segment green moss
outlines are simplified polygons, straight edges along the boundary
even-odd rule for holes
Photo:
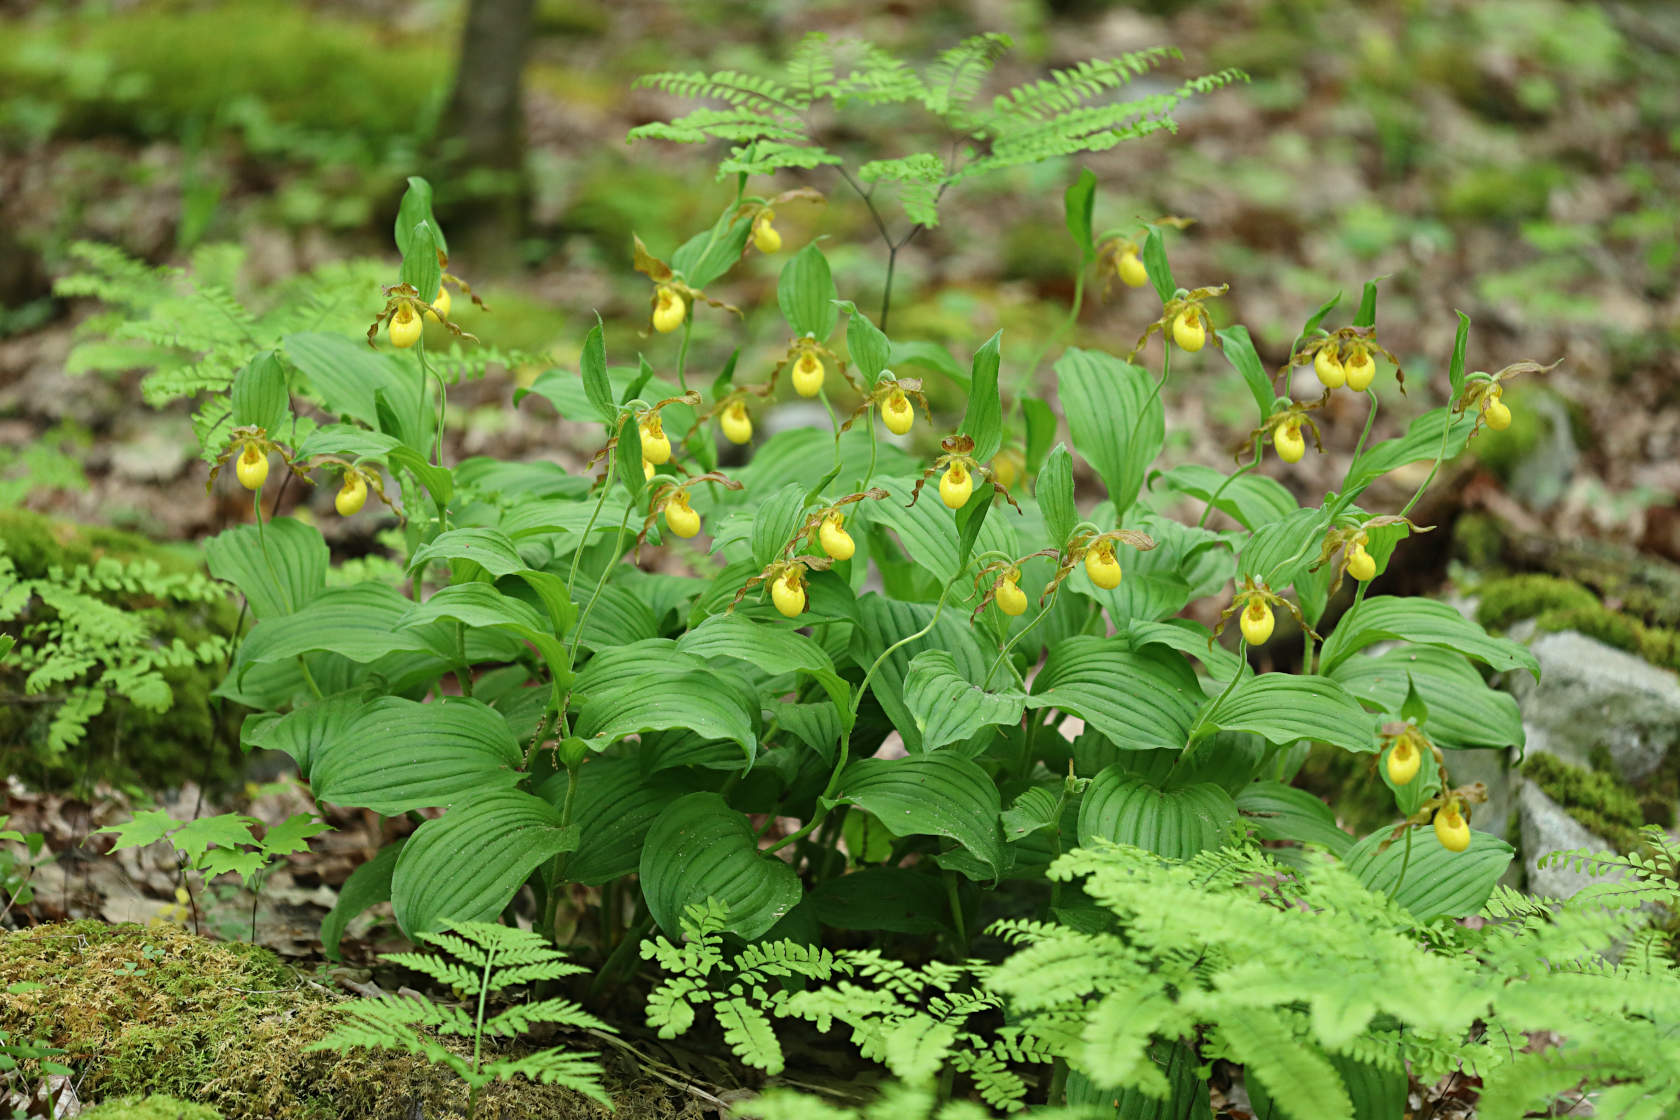
[[[464,1114],[465,1090],[451,1074],[412,1057],[382,1051],[306,1052],[337,1023],[339,1001],[320,985],[306,982],[264,949],[208,941],[176,928],[83,921],[0,934],[0,986],[24,985],[0,1002],[0,1028],[64,1049],[85,1101],[157,1093],[202,1103],[231,1120],[372,1120],[404,1115],[455,1116]],[[607,1117],[606,1111],[572,1092],[519,1080],[493,1086],[481,1097],[481,1116],[539,1116],[567,1120]],[[676,1115],[663,1087],[609,1061],[606,1066],[619,1120]]]
[[[1525,759],[1521,769],[1523,775],[1533,781],[1572,817],[1593,833],[1604,838],[1622,852],[1632,851],[1639,843],[1638,830],[1646,821],[1639,800],[1610,773],[1572,766],[1549,754],[1535,753]]]
[[[1590,590],[1576,582],[1545,575],[1527,574],[1490,581],[1479,588],[1478,622],[1491,629],[1502,629],[1522,620],[1534,618],[1551,611],[1577,611],[1600,607],[1598,599]]]
[[[209,1108],[168,1096],[147,1097],[129,1096],[105,1102],[81,1114],[84,1120],[223,1120],[221,1113]]]
[[[63,790],[103,781],[122,786],[165,788],[193,781],[221,787],[236,781],[243,761],[236,734],[241,711],[232,705],[222,707],[220,735],[211,734],[218,717],[210,699],[221,674],[219,664],[168,668],[162,672],[174,699],[166,712],[146,711],[114,697],[90,723],[81,741],[63,753],[47,749],[47,735],[55,704],[9,702],[0,705],[0,768],[37,788]],[[151,564],[164,576],[204,574],[203,562],[194,549],[156,544],[139,535],[106,528],[82,526],[23,511],[0,511],[0,551],[13,562],[19,579],[42,579],[55,567],[68,571],[104,560]],[[225,637],[233,631],[239,613],[231,597],[208,603],[162,602],[141,592],[100,592],[100,600],[141,615],[152,636],[165,647],[178,640],[193,649],[212,637]],[[25,682],[16,664],[0,664],[0,696],[26,696]],[[205,745],[213,739],[223,744],[213,756],[206,756]],[[28,641],[13,623],[0,628]]]
[[[10,96],[31,97],[59,106],[61,132],[121,131],[141,135],[173,134],[206,121],[228,122],[230,107],[248,99],[259,103],[270,121],[342,134],[351,121],[358,133],[375,137],[423,132],[448,69],[453,40],[446,35],[402,40],[380,23],[341,19],[307,6],[239,1],[208,6],[148,5],[103,12],[99,17],[18,23],[0,45],[0,75]]]
[[[1646,631],[1643,625],[1634,619],[1594,602],[1591,606],[1547,609],[1535,618],[1539,629],[1555,632],[1577,631],[1613,647],[1640,656],[1644,656]]]

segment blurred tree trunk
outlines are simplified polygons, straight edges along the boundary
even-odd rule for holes
[[[458,239],[470,247],[479,269],[512,254],[522,233],[528,195],[525,173],[525,131],[523,107],[523,76],[533,29],[534,0],[469,0],[454,83],[441,125],[436,148],[442,221],[452,243]]]

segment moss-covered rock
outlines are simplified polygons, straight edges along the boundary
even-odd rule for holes
[[[224,1120],[221,1113],[209,1108],[173,1097],[160,1095],[148,1097],[130,1096],[107,1101],[81,1114],[83,1120]]]
[[[213,942],[172,927],[111,926],[87,920],[0,934],[0,990],[18,985],[0,1005],[0,1028],[64,1049],[64,1060],[76,1069],[82,1098],[93,1102],[137,1094],[170,1096],[210,1106],[228,1120],[380,1120],[419,1113],[433,1117],[465,1115],[466,1089],[448,1072],[414,1057],[382,1051],[307,1052],[336,1025],[341,999],[320,984],[304,979],[268,952],[248,945]],[[491,1086],[480,1098],[482,1116],[605,1118],[608,1112],[573,1092],[520,1080]],[[618,1120],[681,1116],[663,1086],[613,1062],[605,1063]]]
[[[1492,580],[1480,587],[1477,620],[1490,629],[1504,629],[1520,621],[1533,619],[1538,629],[1549,632],[1576,631],[1663,668],[1680,669],[1680,632],[1662,626],[1649,626],[1630,613],[1607,607],[1593,591],[1578,582],[1542,574],[1525,574]]]
[[[1549,611],[1574,611],[1600,607],[1599,599],[1587,588],[1575,582],[1541,574],[1527,574],[1489,581],[1478,589],[1477,621],[1491,629],[1504,629],[1519,621],[1535,618]]]
[[[1618,851],[1629,851],[1638,845],[1638,830],[1646,822],[1638,799],[1610,773],[1574,766],[1550,754],[1534,753],[1525,758],[1521,772],[1586,829],[1612,843]]]

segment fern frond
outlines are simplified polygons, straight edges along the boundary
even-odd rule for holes
[[[701,108],[668,122],[653,122],[631,129],[626,139],[658,139],[678,143],[700,143],[716,139],[742,143],[760,140],[791,142],[805,138],[806,130],[801,120],[778,113],[739,108],[721,109]]]
[[[1019,85],[994,98],[991,114],[999,118],[1042,120],[1069,112],[1107,91],[1119,88],[1166,61],[1182,59],[1182,53],[1173,47],[1156,47],[1108,59],[1084,61],[1070,68],[1051,71],[1048,78]]]
[[[957,46],[942,52],[937,61],[930,66],[924,79],[923,104],[929,111],[960,131],[967,131],[973,119],[964,111],[978,91],[980,85],[996,63],[1013,45],[1009,35],[997,33],[983,33],[966,38]]]
[[[767,175],[786,169],[808,170],[817,167],[843,164],[843,158],[819,147],[795,145],[770,141],[761,141],[754,144],[733,148],[729,156],[719,163],[718,174],[720,178],[736,174]]]
[[[1276,1014],[1257,1011],[1249,1015],[1228,1017],[1220,1022],[1220,1033],[1225,1049],[1277,1096],[1288,1100],[1292,1111],[1315,1116],[1351,1116],[1352,1105],[1340,1076],[1326,1058],[1314,1048],[1302,1045],[1297,1033]]]
[[[477,969],[431,954],[408,952],[388,954],[384,957],[391,962],[424,974],[444,986],[458,989],[464,993],[476,995],[479,989],[481,974]]]
[[[833,50],[827,35],[819,30],[806,33],[791,53],[787,69],[787,79],[790,90],[789,103],[806,106],[820,98],[833,95],[835,87],[835,66]]]
[[[674,96],[692,100],[708,99],[761,112],[779,111],[797,116],[802,106],[793,100],[788,90],[773,80],[728,70],[707,74],[696,72],[664,72],[640,76],[633,84],[633,88],[652,88]]]
[[[739,1060],[749,1066],[761,1069],[772,1075],[780,1073],[784,1067],[783,1051],[767,1016],[757,1007],[742,998],[732,998],[714,1003],[714,1012],[723,1031],[725,1041]]]
[[[550,998],[512,1006],[485,1021],[483,1028],[485,1034],[511,1037],[526,1032],[534,1024],[540,1023],[580,1029],[611,1030],[606,1024],[570,1000]]]
[[[484,1072],[501,1081],[521,1077],[544,1084],[558,1085],[584,1095],[608,1108],[612,1108],[612,1102],[602,1083],[600,1066],[594,1053],[565,1053],[555,1050],[547,1050],[516,1059],[496,1061],[485,1065]]]

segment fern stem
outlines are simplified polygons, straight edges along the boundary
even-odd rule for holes
[[[479,1086],[479,1075],[481,1068],[481,1051],[486,1004],[489,990],[488,981],[499,946],[491,943],[484,945],[485,957],[476,1014],[472,1070],[474,1076],[469,1086],[468,1120],[473,1120],[476,1113],[476,1103]]]

